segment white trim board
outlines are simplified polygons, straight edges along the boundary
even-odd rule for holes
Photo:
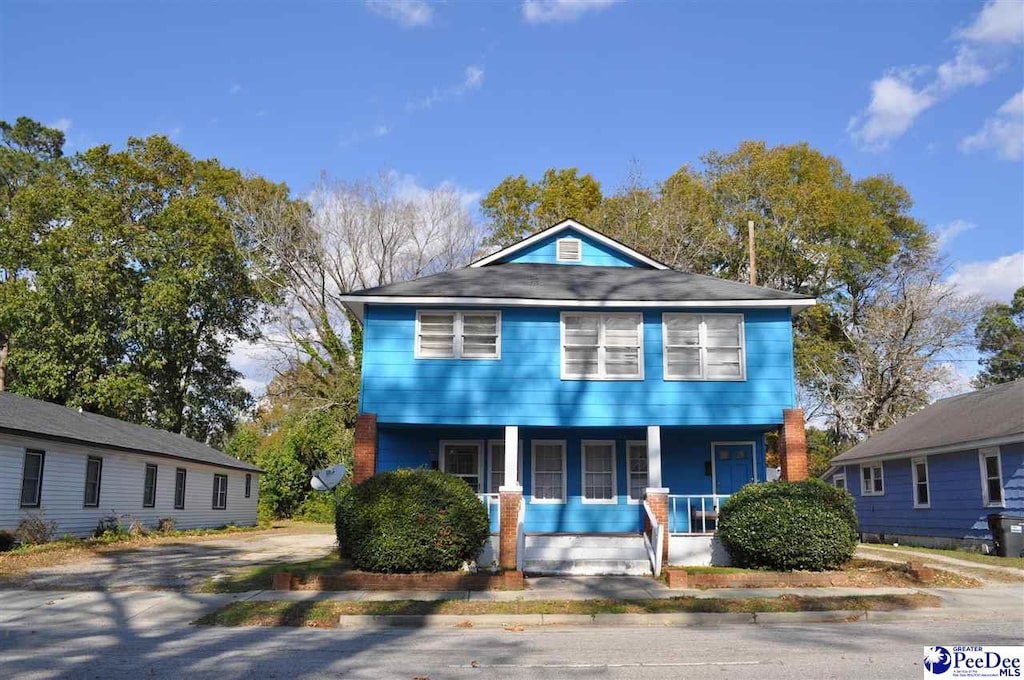
[[[482,267],[528,247],[550,236],[568,229],[572,229],[639,262],[661,270],[670,268],[666,265],[642,254],[617,241],[606,236],[572,219],[566,219],[521,241],[482,258],[470,264],[469,267]]]

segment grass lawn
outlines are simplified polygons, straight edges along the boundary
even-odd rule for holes
[[[859,558],[854,558],[845,564],[838,570],[855,581],[852,587],[917,587],[922,585],[908,573],[907,564]],[[968,588],[981,586],[981,581],[969,577],[938,569],[933,580],[928,585],[940,587],[961,587]],[[677,569],[692,574],[736,574],[743,573],[760,574],[773,573],[763,571],[733,567],[719,567],[696,566],[692,567],[668,567],[668,569]],[[786,587],[787,584],[780,582],[778,587]]]
[[[866,543],[860,545],[869,549],[875,546],[889,550],[944,556],[989,565],[1024,569],[1024,558],[1016,557],[1000,557],[966,550],[941,549],[910,546],[894,546],[890,544],[872,544]]]
[[[151,545],[195,542],[227,537],[236,534],[270,532],[293,533],[299,532],[334,533],[333,525],[286,520],[253,527],[229,527],[177,531],[162,533],[155,532],[145,535],[126,537],[112,537],[79,539],[71,537],[62,538],[45,544],[25,546],[9,551],[0,553],[0,581],[28,570],[71,563],[88,559],[104,553],[131,550]]]
[[[258,601],[235,602],[196,621],[196,625],[252,626],[336,627],[341,615],[418,615],[439,614],[471,616],[481,614],[595,614],[738,613],[822,611],[846,610],[853,611],[891,611],[941,606],[941,600],[934,595],[912,594],[904,595],[838,597],[812,597],[784,596],[776,598],[719,599],[685,597],[628,601],[600,599],[567,601],[545,601],[477,602],[460,600],[422,601],[415,600],[344,602],[320,601]]]

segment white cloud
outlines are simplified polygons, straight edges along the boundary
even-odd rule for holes
[[[56,129],[66,134],[72,127],[72,122],[69,118],[62,117],[46,125],[47,128]]]
[[[524,0],[522,7],[523,18],[529,23],[573,22],[586,13],[600,11],[620,2],[620,0]]]
[[[390,129],[387,125],[383,124],[379,124],[375,126],[372,132],[372,136],[377,137],[381,137],[385,136],[390,133]]]
[[[233,347],[229,356],[230,365],[242,374],[241,384],[253,395],[258,397],[265,394],[266,386],[274,377],[274,371],[272,366],[280,357],[280,353],[269,343],[265,341],[251,342],[239,341]],[[263,329],[265,333],[270,330],[269,326]]]
[[[955,286],[961,294],[969,295],[978,294],[989,300],[1008,302],[1016,289],[1024,285],[1024,250],[992,260],[966,263],[956,265],[953,272],[948,279],[949,283]]]
[[[400,25],[407,28],[429,25],[433,17],[433,8],[423,0],[365,0],[366,8],[379,15],[396,22]]]
[[[239,84],[235,83],[228,89],[228,94],[233,96],[239,94],[243,91],[243,87]]]
[[[415,175],[391,170],[386,173],[397,198],[423,205],[431,192],[440,189],[446,190],[454,194],[463,208],[469,210],[480,200],[481,193],[462,186],[450,180],[446,180],[433,187],[424,187]]]
[[[453,98],[460,97],[471,91],[482,88],[485,75],[484,67],[477,65],[470,65],[465,68],[463,78],[459,83],[445,88],[436,88],[428,95],[407,103],[406,110],[412,112],[430,109],[436,105]]]
[[[951,242],[958,236],[966,231],[976,228],[977,224],[958,219],[946,224],[938,226],[935,230],[936,244],[938,248],[942,249]]]
[[[994,115],[988,118],[977,132],[963,139],[958,147],[965,153],[986,149],[994,149],[999,157],[1005,160],[1018,161],[1024,159],[1024,89],[1003,104]]]
[[[973,23],[956,34],[958,38],[975,43],[998,44],[1018,44],[1024,42],[1024,5],[1018,0],[992,0],[986,4]]]
[[[982,38],[994,35],[992,27],[1005,19],[1006,9],[993,2],[985,6],[971,27],[956,34],[958,41],[954,56],[933,69],[929,67],[893,68],[871,83],[871,98],[868,105],[862,112],[851,118],[847,130],[856,144],[865,150],[875,151],[883,150],[909,130],[921,114],[962,89],[980,85],[991,80],[1001,66],[999,50],[992,46],[1007,39]]]

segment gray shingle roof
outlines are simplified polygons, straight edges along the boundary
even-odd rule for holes
[[[832,464],[848,463],[897,454],[913,455],[924,450],[999,438],[1019,436],[1024,442],[1024,379],[940,400],[834,458]]]
[[[702,275],[668,270],[606,266],[585,266],[527,263],[511,263],[457,269],[414,280],[353,292],[353,297],[476,297],[548,300],[645,301],[683,302],[692,301],[724,301],[811,300],[810,296],[795,294]]]
[[[6,392],[0,392],[0,432],[38,436],[42,438],[91,445],[104,446],[127,451],[153,454],[204,463],[212,465],[261,472],[259,468],[249,463],[236,459],[206,445],[181,435],[86,412],[80,413],[67,407]]]

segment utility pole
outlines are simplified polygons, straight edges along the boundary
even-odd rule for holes
[[[756,260],[754,236],[754,220],[748,220],[748,239],[749,261],[749,281],[750,285],[757,285],[756,280]]]

